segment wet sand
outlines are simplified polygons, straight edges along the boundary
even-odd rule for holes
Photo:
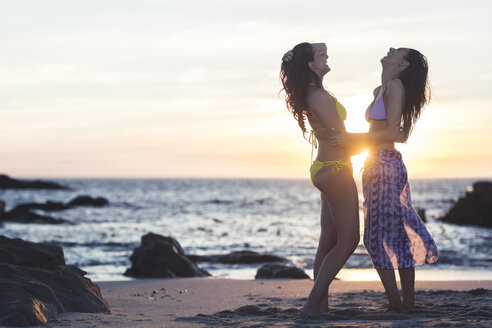
[[[241,327],[453,327],[492,327],[492,281],[440,281],[416,282],[416,311],[405,314],[393,314],[385,313],[387,302],[380,282],[334,281],[331,286],[330,310],[328,314],[306,319],[300,318],[299,313],[312,286],[312,280],[237,280],[210,278],[180,278],[178,279],[150,279],[119,282],[99,282],[103,296],[113,308],[113,314],[63,313],[55,320],[49,322],[45,327],[220,327],[224,326]]]

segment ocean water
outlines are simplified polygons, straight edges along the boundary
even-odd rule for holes
[[[80,207],[64,211],[44,214],[67,220],[74,224],[51,225],[6,223],[0,228],[0,235],[36,242],[43,242],[63,247],[67,264],[75,265],[88,272],[87,276],[94,280],[125,280],[123,273],[130,265],[129,257],[135,247],[139,246],[141,236],[149,232],[175,237],[188,255],[220,254],[241,250],[249,250],[285,257],[311,275],[320,231],[319,226],[320,201],[318,192],[308,180],[193,179],[50,179],[73,189],[69,191],[37,190],[0,190],[0,199],[6,202],[7,211],[20,203],[54,201],[67,202],[79,195],[108,198],[110,205],[102,208]],[[424,179],[410,181],[414,208],[425,208],[428,220],[426,226],[438,245],[440,256],[438,263],[417,268],[417,280],[492,280],[492,229],[447,224],[438,220],[476,179]],[[361,239],[359,245],[337,277],[347,280],[378,280]],[[260,265],[233,265],[198,263],[215,277],[252,279]],[[363,198],[358,180],[360,209]],[[361,236],[363,229],[363,214],[360,210]]]

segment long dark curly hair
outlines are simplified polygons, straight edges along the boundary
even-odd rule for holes
[[[308,63],[314,60],[314,51],[313,46],[309,43],[305,42],[297,45],[293,48],[291,54],[284,56],[281,66],[280,74],[280,78],[282,82],[285,93],[285,100],[287,108],[298,122],[304,136],[306,132],[305,121],[307,110],[307,100],[308,84],[313,83],[318,87],[322,88],[322,83],[320,77],[309,68]]]
[[[408,52],[405,57],[409,64],[406,69],[400,73],[399,78],[403,83],[405,90],[405,102],[402,114],[402,124],[401,129],[405,141],[407,140],[425,105],[429,103],[431,98],[431,91],[428,79],[428,63],[426,57],[418,51],[413,49],[408,49]]]

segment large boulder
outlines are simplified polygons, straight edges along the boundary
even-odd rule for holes
[[[311,279],[302,269],[296,267],[290,266],[280,263],[268,263],[263,265],[258,269],[256,274],[255,279],[275,279],[280,278],[301,279]]]
[[[55,183],[37,180],[33,181],[25,181],[13,179],[6,175],[0,175],[0,189],[55,189],[64,190],[69,189],[65,187]]]
[[[273,255],[266,254],[262,254],[252,251],[244,250],[242,251],[235,251],[228,254],[214,255],[186,255],[189,259],[195,262],[210,262],[214,263],[235,264],[251,264],[258,263],[281,262],[286,262],[289,260]]]
[[[448,212],[447,214],[440,218],[442,221],[462,225],[473,225],[492,228],[492,182],[484,181],[478,181],[473,184],[473,190],[465,193],[465,197],[460,197],[459,199]]]
[[[182,277],[194,277],[211,276],[208,272],[200,268],[193,262],[187,258],[179,243],[173,237],[166,237],[151,233],[149,233],[141,237],[141,246],[135,248],[130,258],[132,264],[131,268],[127,269],[124,275],[138,278],[143,277],[159,278]]]
[[[20,239],[11,239],[0,235],[0,263],[25,267],[45,269],[53,269],[65,265],[65,261],[63,251],[60,247],[46,244],[26,242]]]
[[[85,272],[73,266],[66,266],[63,251],[60,247],[37,243],[32,243],[17,239],[11,239],[0,235],[0,297],[0,325],[13,326],[29,326],[42,325],[62,312],[85,312],[92,313],[101,312],[110,313],[111,309],[107,303],[102,297],[98,286],[92,283],[90,279],[84,277]]]

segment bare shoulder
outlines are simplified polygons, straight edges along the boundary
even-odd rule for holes
[[[401,80],[397,78],[393,78],[395,79],[390,80],[388,86],[389,86],[388,91],[390,90],[394,92],[404,92],[404,86]]]
[[[319,88],[314,89],[313,87],[314,91],[313,89],[308,95],[308,99],[309,98],[313,100],[324,100],[327,96],[329,99],[329,95],[327,91],[323,89]]]
[[[405,96],[405,88],[403,84],[400,79],[396,78],[389,81],[387,93],[390,98],[400,98]]]

